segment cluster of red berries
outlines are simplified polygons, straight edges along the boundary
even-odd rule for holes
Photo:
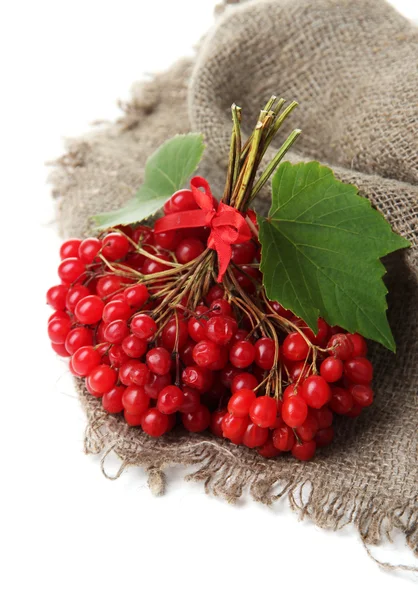
[[[372,365],[365,357],[367,350],[366,341],[358,334],[347,334],[319,319],[316,335],[299,319],[274,301],[265,305],[266,312],[279,316],[289,324],[288,331],[275,341],[252,327],[245,312],[238,310],[223,285],[213,285],[191,311],[187,295],[163,323],[159,322],[159,309],[169,272],[177,265],[184,265],[196,259],[205,251],[208,232],[205,228],[159,233],[141,225],[134,228],[122,227],[99,238],[71,239],[61,245],[58,272],[61,283],[47,290],[47,302],[55,311],[48,320],[48,336],[57,355],[70,357],[70,370],[77,377],[83,378],[90,394],[101,399],[103,408],[110,413],[122,413],[128,425],[141,427],[148,435],[158,437],[168,432],[179,422],[189,432],[201,432],[208,429],[215,435],[257,450],[262,456],[270,458],[288,450],[301,461],[311,459],[317,448],[331,443],[334,433],[332,425],[334,413],[355,417],[374,400],[370,385],[373,373]],[[259,294],[261,275],[255,263],[259,263],[260,247],[256,239],[232,247],[233,275],[247,294]],[[190,191],[179,191],[165,204],[166,213],[198,208]],[[269,374],[274,373],[280,379],[281,395],[270,393]]]

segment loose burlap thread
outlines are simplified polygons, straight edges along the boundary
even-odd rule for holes
[[[244,108],[243,128],[247,130],[272,92],[299,101],[301,107],[287,127],[301,126],[303,133],[289,159],[295,161],[315,159],[330,165],[342,180],[355,184],[388,219],[396,231],[411,240],[411,250],[395,254],[385,262],[388,270],[386,280],[389,290],[389,318],[398,346],[396,356],[372,343],[371,355],[375,368],[375,403],[356,420],[337,419],[335,442],[307,464],[286,457],[266,461],[255,452],[206,435],[174,432],[161,439],[151,439],[116,416],[103,412],[99,401],[90,396],[81,382],[75,383],[88,419],[85,441],[86,453],[101,454],[103,472],[109,477],[118,477],[128,465],[141,465],[148,471],[150,487],[157,495],[165,492],[165,468],[177,464],[193,466],[187,479],[204,482],[205,490],[234,503],[247,489],[254,499],[268,505],[284,496],[301,517],[308,516],[319,526],[338,529],[352,522],[357,527],[364,542],[374,544],[389,536],[394,528],[401,530],[413,552],[418,552],[417,386],[418,382],[418,258],[417,243],[418,185],[418,36],[417,29],[382,0],[315,0],[255,0],[226,6],[198,50],[196,59],[183,59],[167,71],[136,87],[120,121],[103,127],[69,144],[68,152],[59,162],[53,174],[54,192],[59,201],[59,222],[64,236],[91,234],[90,215],[123,205],[141,184],[146,157],[168,137],[191,130],[204,132],[207,149],[200,171],[219,195],[223,187],[230,134],[229,106],[235,101]],[[105,460],[112,451],[118,456],[122,464],[115,476],[107,474]],[[269,189],[258,200],[258,209],[267,210]]]

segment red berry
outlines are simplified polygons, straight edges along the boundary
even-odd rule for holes
[[[101,358],[99,353],[96,349],[91,346],[86,346],[76,350],[72,357],[72,365],[74,369],[78,375],[83,376],[88,376],[94,368],[100,364]]]
[[[182,405],[184,401],[184,395],[181,389],[174,385],[170,385],[161,390],[158,396],[157,407],[162,413],[167,414],[171,414],[179,410]]]
[[[75,351],[84,346],[91,346],[93,342],[93,333],[91,330],[84,327],[76,327],[69,332],[65,340],[65,347],[68,353],[71,355],[75,353]]]
[[[301,395],[297,394],[289,394],[289,396],[284,399],[282,409],[282,417],[285,423],[290,427],[297,427],[303,424],[307,416],[308,412],[308,407]]]
[[[277,413],[277,403],[275,399],[269,396],[260,396],[254,400],[250,407],[249,414],[252,422],[261,427],[267,428],[272,426],[275,424]]]
[[[87,380],[86,378],[85,383],[86,388],[90,395],[91,395],[96,398],[99,398],[103,395],[100,393],[98,393],[94,390],[93,390],[89,384],[88,378]]]
[[[298,361],[305,360],[308,355],[310,350],[308,345],[302,336],[302,335],[297,332],[293,332],[288,334],[283,343],[282,348],[282,353],[285,358],[290,361]]]
[[[103,240],[102,253],[105,258],[111,261],[115,261],[121,259],[125,257],[129,250],[129,242],[125,236],[121,234],[115,232],[109,234],[105,236]]]
[[[71,328],[71,324],[69,319],[63,318],[56,318],[48,323],[48,335],[51,341],[56,344],[64,344],[67,336]]]
[[[196,344],[191,340],[189,340],[186,344],[180,351],[180,358],[184,366],[190,366],[196,364],[194,363],[193,354],[193,350]]]
[[[175,349],[181,349],[186,343],[188,339],[188,330],[187,323],[183,319],[179,318],[177,321],[173,317],[167,324],[163,329],[161,337],[161,342],[164,347],[171,352]]]
[[[361,356],[366,356],[368,348],[367,349],[367,344],[363,336],[357,333],[352,334],[347,334],[347,336],[351,342],[353,350],[351,357],[353,358]]]
[[[332,387],[332,397],[330,403],[330,407],[335,413],[343,415],[349,412],[353,405],[353,398],[350,392],[344,388],[336,387]]]
[[[332,426],[329,426],[329,427],[322,429],[319,430],[316,434],[314,439],[317,447],[323,447],[327,445],[331,444],[334,438],[334,430]]]
[[[146,341],[139,339],[136,335],[130,334],[125,337],[122,342],[122,348],[126,355],[132,358],[140,358],[146,353],[148,346]]]
[[[210,424],[211,420],[211,415],[209,410],[206,406],[201,404],[196,410],[191,413],[182,413],[182,422],[185,429],[191,432],[201,432],[208,428]]]
[[[109,362],[112,366],[116,368],[120,368],[124,364],[129,361],[130,357],[126,355],[122,348],[119,344],[112,344],[108,350],[107,355]],[[103,358],[102,361],[103,363]]]
[[[51,342],[51,346],[55,353],[60,356],[63,357],[69,357],[70,353],[66,350],[65,344]]]
[[[97,295],[103,298],[109,297],[114,295],[114,293],[121,289],[122,283],[122,278],[118,276],[114,275],[107,275],[98,279],[96,289]]]
[[[212,372],[209,370],[202,367],[196,366],[191,366],[185,368],[182,373],[182,382],[189,387],[196,389],[202,393],[208,391],[211,387],[213,379]]]
[[[319,429],[325,429],[331,426],[333,421],[333,415],[332,411],[327,407],[329,406],[325,406],[320,409],[314,411],[315,416],[318,424]]]
[[[250,423],[247,428],[243,436],[242,443],[246,446],[250,448],[255,448],[263,445],[266,443],[269,436],[269,430],[266,428],[260,427],[254,424],[255,423]]]
[[[345,416],[352,418],[354,418],[358,417],[361,413],[363,409],[363,407],[359,405],[361,404],[354,403],[351,409],[346,413],[345,412]]]
[[[232,365],[238,368],[245,368],[251,365],[254,360],[255,356],[255,351],[254,347],[250,342],[246,341],[240,341],[233,345],[230,351],[229,355],[230,361]]]
[[[295,316],[294,315],[292,311],[290,310],[285,309],[282,305],[275,301],[270,301],[269,305],[273,312],[274,312],[286,319],[290,319]]]
[[[117,378],[117,373],[109,365],[102,364],[95,367],[89,374],[87,378],[90,386],[95,392],[99,394],[103,394],[107,392],[115,385]]]
[[[63,242],[60,248],[60,257],[62,261],[67,258],[71,258],[78,257],[78,250],[82,240],[76,238],[72,238]]]
[[[299,361],[297,362],[293,362],[289,364],[288,369],[290,380],[293,382],[300,382],[310,375],[312,374],[312,365],[304,361]]]
[[[115,386],[103,395],[102,400],[102,405],[105,410],[110,413],[115,414],[123,411],[122,397],[126,388],[123,386]]]
[[[60,264],[58,268],[58,274],[61,280],[65,283],[71,284],[80,278],[85,272],[85,266],[79,258],[65,258]]]
[[[91,293],[88,288],[80,284],[76,284],[69,289],[66,296],[66,302],[65,300],[66,307],[69,312],[74,313],[76,305],[81,299],[86,297],[90,295]]]
[[[296,440],[292,429],[285,424],[275,429],[274,430],[272,436],[273,444],[275,448],[281,451],[286,452],[291,450]]]
[[[315,436],[318,430],[318,423],[316,418],[312,412],[308,412],[307,418],[305,419],[304,423],[296,428],[296,432],[300,440],[306,442],[312,440]]]
[[[220,378],[223,385],[227,388],[231,388],[233,379],[242,372],[241,370],[234,366],[229,364],[227,364],[222,370],[220,374]]]
[[[154,336],[157,331],[157,326],[155,322],[149,315],[143,314],[136,314],[132,319],[130,324],[131,332],[139,338],[145,340],[150,340]]]
[[[78,251],[78,256],[84,264],[90,264],[94,262],[96,258],[102,247],[102,241],[94,237],[90,237],[83,240],[79,246]]]
[[[274,445],[272,437],[269,437],[265,443],[261,446],[257,448],[258,453],[265,458],[273,458],[278,456],[281,452]]]
[[[148,382],[144,385],[146,393],[153,399],[156,400],[161,390],[167,386],[171,384],[171,374],[161,375],[157,375],[153,373],[150,373]]]
[[[206,302],[209,306],[216,300],[223,298],[225,294],[225,292],[224,288],[219,285],[215,285],[210,288],[206,297]]]
[[[301,387],[301,393],[307,404],[309,406],[313,408],[320,408],[330,400],[331,396],[331,390],[327,382],[321,376],[315,375],[310,375],[303,383]]]
[[[93,324],[98,322],[102,317],[103,312],[104,308],[104,303],[98,296],[94,295],[89,295],[79,300],[75,308],[75,315],[78,321],[83,324]]]
[[[146,393],[143,387],[135,385],[130,385],[124,389],[122,398],[122,402],[123,406],[128,413],[134,415],[142,415],[148,409],[149,405],[150,398]]]
[[[125,300],[130,307],[137,309],[141,307],[146,303],[149,298],[149,293],[147,287],[143,284],[136,284],[129,287],[124,290],[123,293]]]
[[[254,243],[250,240],[239,244],[235,244],[231,246],[232,254],[231,261],[238,265],[249,264],[253,261],[256,253],[256,247]]]
[[[196,210],[199,208],[194,198],[192,191],[187,189],[183,189],[176,192],[169,200],[170,204],[170,212],[180,212],[188,210]]]
[[[136,360],[130,360],[125,364],[129,364],[130,367],[128,375],[128,378],[132,384],[139,386],[145,386],[150,380],[150,371],[147,365]]]
[[[306,442],[296,442],[291,451],[293,456],[299,460],[306,461],[312,459],[315,453],[316,449],[316,445],[315,441],[311,440]]]
[[[133,415],[129,413],[125,410],[124,413],[124,418],[128,425],[133,426],[141,426],[142,414],[137,415]]]
[[[203,367],[209,367],[213,363],[220,359],[220,348],[217,344],[212,341],[208,340],[202,340],[196,344],[193,350],[193,359],[198,366]]]
[[[339,333],[332,336],[329,341],[327,347],[328,352],[340,360],[344,361],[350,358],[352,354],[353,350],[353,346],[350,340],[346,334]]]
[[[192,316],[188,321],[187,325],[188,329],[188,333],[191,338],[196,342],[198,342],[207,339],[205,327],[204,325],[205,323],[202,319],[198,319]],[[198,313],[199,306],[196,312]],[[204,310],[206,313],[206,306]]]
[[[373,391],[370,387],[360,384],[356,384],[351,386],[350,387],[350,392],[352,395],[356,404],[360,405],[362,407],[366,407],[372,404],[373,400]]]
[[[255,362],[258,366],[264,370],[271,370],[274,364],[275,350],[276,345],[272,339],[266,338],[261,338],[254,344],[255,350]]]
[[[343,373],[343,362],[339,359],[332,356],[325,358],[320,367],[320,373],[323,379],[328,382],[332,383],[338,381],[342,377]]]
[[[169,269],[169,266],[159,261],[163,260],[167,261],[168,257],[164,254],[158,254],[154,257],[160,260],[155,260],[148,258],[145,259],[143,265],[142,270],[144,274],[148,275],[152,274],[161,273]]]
[[[110,323],[117,320],[128,320],[131,315],[131,309],[127,303],[123,300],[116,300],[116,299],[107,303],[104,308],[102,318],[105,323]]]
[[[146,356],[146,362],[148,367],[150,371],[158,375],[164,375],[170,372],[171,364],[171,356],[165,348],[159,347],[149,350]]]
[[[66,306],[66,297],[69,289],[67,285],[60,284],[52,287],[48,290],[46,296],[47,302],[50,306],[56,310],[65,310]]]
[[[232,381],[231,390],[233,394],[234,394],[240,390],[253,390],[258,385],[258,381],[255,376],[250,373],[242,372],[236,375]]]
[[[57,318],[63,318],[68,320],[69,322],[70,320],[70,318],[67,313],[63,310],[56,310],[49,316],[48,320],[48,324],[53,320]]]
[[[358,357],[346,361],[344,367],[344,372],[347,378],[354,383],[363,384],[367,385],[372,381],[373,377],[373,367],[370,361],[363,357]]]
[[[223,419],[227,413],[227,409],[218,409],[211,414],[211,418],[210,429],[213,434],[218,437],[223,437],[222,424]]]
[[[256,399],[256,394],[251,390],[247,389],[243,389],[238,391],[232,395],[228,403],[228,409],[229,413],[239,417],[244,417],[249,414],[251,405]]]
[[[183,402],[179,409],[180,412],[185,413],[191,413],[198,409],[200,405],[200,396],[199,392],[195,389],[185,386],[184,385],[183,390]]]
[[[141,426],[145,433],[152,437],[159,437],[163,435],[168,430],[170,422],[168,416],[162,413],[156,408],[150,408],[142,415],[141,422]]]
[[[226,300],[222,298],[219,298],[210,303],[209,311],[212,316],[221,316],[219,315],[227,316],[231,316],[232,310],[231,304]]]
[[[221,426],[223,432],[223,436],[229,439],[233,439],[242,438],[249,424],[249,420],[248,417],[238,417],[229,413],[224,416]]]
[[[172,230],[158,233],[154,233],[154,241],[157,246],[166,250],[171,250],[171,251],[175,250],[180,241],[182,237],[182,232],[179,230]]]
[[[204,244],[199,240],[195,238],[186,238],[179,243],[175,252],[176,258],[180,264],[185,264],[195,259],[204,252],[205,248]]]
[[[213,342],[219,345],[227,345],[233,336],[237,328],[236,322],[232,318],[221,315],[212,317],[205,323],[205,329],[206,337]]]
[[[126,321],[119,319],[107,324],[104,331],[104,336],[106,341],[117,344],[122,342],[127,335],[129,335],[129,329]]]

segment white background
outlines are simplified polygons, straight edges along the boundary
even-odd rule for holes
[[[1,364],[1,435],[2,474],[0,547],[3,554],[1,560],[0,596],[5,600],[37,598],[50,599],[164,598],[168,597],[238,599],[263,598],[417,598],[417,576],[384,573],[367,556],[356,532],[348,529],[338,534],[322,531],[308,522],[299,523],[284,501],[272,510],[244,500],[237,508],[205,495],[200,485],[184,484],[179,470],[170,471],[168,495],[158,499],[151,497],[143,472],[133,468],[115,483],[107,480],[101,475],[98,459],[82,455],[84,418],[64,362],[51,353],[45,331],[48,311],[44,303],[45,290],[55,282],[59,242],[53,223],[54,214],[44,162],[63,153],[63,137],[81,134],[97,118],[112,119],[118,116],[116,98],[127,98],[131,83],[149,73],[166,68],[178,56],[192,53],[192,47],[211,22],[215,0],[93,1],[7,1],[0,10],[1,93],[0,97],[1,205],[0,344]],[[395,563],[412,560],[399,538],[395,546],[373,550],[377,557]],[[394,2],[409,17],[418,18],[416,0]]]

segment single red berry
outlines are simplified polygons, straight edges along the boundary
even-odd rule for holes
[[[315,454],[316,448],[316,444],[314,440],[304,442],[300,442],[302,443],[296,442],[293,447],[291,451],[293,456],[299,460],[306,461],[311,460]]]
[[[87,377],[90,386],[96,393],[103,394],[107,392],[115,385],[117,378],[117,374],[114,369],[107,365],[103,364],[97,366],[91,371]]]
[[[169,200],[170,204],[170,212],[182,212],[188,210],[196,210],[199,208],[194,198],[192,191],[187,189],[183,189],[176,192]]]
[[[315,436],[319,428],[317,420],[313,412],[309,412],[305,420],[302,425],[301,425],[296,428],[296,432],[300,440],[306,442],[312,440]]]
[[[97,238],[91,237],[83,240],[79,246],[78,251],[78,256],[84,264],[90,264],[94,262],[96,258],[102,247],[102,241]]]
[[[183,425],[187,431],[194,432],[201,432],[208,428],[210,424],[211,420],[211,415],[209,410],[206,406],[201,404],[196,410],[191,413],[182,413],[182,421]]]
[[[89,295],[79,300],[75,308],[75,315],[78,321],[83,324],[92,324],[96,323],[101,320],[103,312],[105,306],[103,301],[99,297],[95,295]]]
[[[205,329],[206,337],[213,342],[219,345],[227,345],[232,338],[237,328],[236,321],[229,317],[221,315],[211,317],[205,324]]]
[[[49,316],[48,320],[48,324],[55,319],[58,318],[62,319],[63,318],[68,320],[69,322],[70,320],[70,318],[68,314],[63,310],[56,310]]]
[[[48,305],[49,305],[56,310],[65,310],[66,306],[66,299],[69,288],[67,285],[60,284],[52,287],[47,291],[46,297]]]
[[[146,393],[153,399],[157,400],[159,394],[162,389],[171,384],[172,380],[170,374],[162,375],[157,375],[151,372],[149,376],[149,381],[144,385]]]
[[[285,423],[290,427],[297,427],[303,424],[307,416],[308,412],[308,407],[303,397],[299,394],[292,394],[284,399],[282,407],[282,417]]]
[[[222,383],[226,388],[230,389],[232,385],[233,379],[242,372],[241,370],[234,366],[230,364],[227,364],[222,370],[220,374],[220,378]]]
[[[291,362],[288,367],[289,377],[292,382],[302,382],[307,377],[312,374],[312,365],[304,361],[299,361],[295,362]]]
[[[202,340],[196,344],[193,350],[193,359],[196,364],[201,367],[209,367],[213,363],[220,359],[220,348],[217,344],[212,341],[208,340]]]
[[[205,248],[204,244],[199,240],[195,238],[186,238],[179,243],[175,252],[176,258],[180,264],[185,264],[191,262],[204,252]]]
[[[149,293],[147,287],[143,284],[136,284],[125,289],[124,289],[123,293],[125,300],[130,307],[137,309],[141,307],[146,303],[149,298]]]
[[[178,245],[182,238],[182,232],[179,230],[172,230],[158,233],[154,233],[154,241],[157,246],[166,250],[174,251]]]
[[[277,450],[285,452],[290,451],[295,443],[296,439],[293,431],[290,427],[285,424],[273,430],[272,437],[273,444]]]
[[[243,389],[238,391],[232,395],[228,403],[228,409],[229,413],[239,417],[244,417],[249,414],[251,405],[256,399],[256,394],[251,390],[247,389]]]
[[[206,296],[205,300],[209,307],[214,300],[217,300],[223,298],[225,294],[225,292],[224,288],[219,285],[213,285],[209,290]]]
[[[147,352],[146,358],[146,362],[148,367],[150,371],[158,375],[164,375],[170,372],[171,364],[171,355],[166,349],[161,347],[157,347],[152,349]]]
[[[334,430],[332,426],[329,426],[329,427],[318,430],[316,434],[314,439],[318,448],[331,444],[334,438]]]
[[[210,389],[213,381],[213,376],[211,371],[205,368],[197,366],[191,366],[185,368],[182,373],[182,382],[187,386],[198,390],[199,392],[204,393]]]
[[[238,265],[249,264],[254,260],[256,252],[256,247],[254,243],[250,240],[239,244],[235,244],[231,246],[232,254],[231,261]]]
[[[127,303],[123,300],[112,300],[105,305],[103,312],[102,318],[105,323],[110,323],[117,320],[128,320],[132,314],[131,309]]]
[[[91,388],[88,378],[85,380],[85,384],[86,388],[90,395],[91,395],[96,398],[98,398],[102,397],[102,395],[101,393],[97,393],[94,389]]]
[[[119,319],[107,324],[104,333],[105,340],[111,343],[118,344],[122,342],[127,335],[129,335],[129,329],[126,321]]]
[[[265,443],[261,446],[257,448],[258,453],[265,458],[273,458],[279,456],[282,452],[274,446],[273,440],[271,436],[270,436]]]
[[[249,448],[255,448],[263,445],[267,442],[269,435],[269,429],[261,427],[253,423],[249,423],[245,432],[242,439],[243,444]]]
[[[157,326],[154,320],[149,315],[143,314],[136,314],[132,319],[130,324],[131,332],[139,338],[145,340],[150,340],[154,336],[157,331]]]
[[[231,316],[232,312],[232,308],[230,303],[226,299],[220,298],[215,300],[210,303],[209,312],[211,316],[221,316],[219,315],[227,316]]]
[[[285,358],[290,361],[299,361],[304,360],[308,357],[310,349],[307,343],[299,332],[293,332],[288,334],[283,343],[282,348],[282,353]]]
[[[289,320],[294,317],[293,311],[285,309],[281,304],[275,301],[270,301],[269,305],[272,310],[272,311],[285,318]]]
[[[105,410],[110,413],[114,414],[122,412],[124,408],[123,406],[122,399],[124,392],[126,388],[123,386],[115,386],[103,395],[102,400],[102,405]]]
[[[351,357],[353,358],[361,356],[363,357],[367,355],[368,347],[367,349],[367,344],[363,336],[357,333],[352,334],[347,334],[347,336],[351,342],[353,350]]]
[[[353,406],[353,398],[350,392],[344,388],[336,387],[332,387],[332,397],[329,405],[332,410],[336,413],[342,415],[348,413]]]
[[[205,321],[191,316],[187,323],[188,331],[189,336],[196,342],[198,342],[207,339],[205,327]],[[206,307],[204,307],[203,311],[207,311]]]
[[[342,333],[337,333],[330,338],[327,347],[328,352],[338,359],[344,361],[350,358],[352,354],[353,350],[353,346],[348,336]]]
[[[93,343],[93,333],[91,330],[84,327],[77,327],[69,331],[65,340],[65,347],[68,353],[71,355],[75,353],[75,351],[84,346],[91,346]]]
[[[121,290],[122,284],[122,278],[118,276],[114,275],[107,275],[99,278],[97,282],[96,291],[97,295],[103,298],[110,297],[114,295],[117,291]]]
[[[130,366],[128,377],[131,383],[138,386],[145,386],[150,380],[150,371],[147,365],[136,360],[131,360],[127,362]]]
[[[114,232],[106,235],[103,240],[102,253],[105,258],[111,261],[115,261],[121,259],[125,257],[129,250],[129,242],[127,238],[123,235],[119,233]]]
[[[51,342],[51,346],[55,353],[59,356],[64,357],[66,358],[70,356],[70,354],[66,349],[65,344]]]
[[[233,439],[242,438],[250,422],[248,417],[238,417],[229,413],[224,416],[221,426],[223,432],[223,436],[229,439]]]
[[[120,368],[124,364],[130,360],[130,357],[123,351],[122,347],[118,344],[112,344],[109,349],[107,355],[109,362],[112,366],[116,368]]]
[[[142,268],[142,272],[146,275],[161,273],[168,270],[169,266],[160,261],[167,261],[169,257],[162,253],[155,255],[156,260],[149,258],[145,258]]]
[[[330,356],[323,361],[320,366],[320,373],[323,379],[328,382],[331,383],[338,381],[342,377],[343,373],[343,363],[340,359]]]
[[[188,329],[187,324],[184,319],[180,318],[176,319],[172,318],[163,329],[161,337],[161,342],[164,347],[171,352],[175,349],[181,349],[185,345],[188,340]]]
[[[322,376],[312,375],[306,378],[301,387],[301,393],[307,405],[313,408],[320,408],[328,402],[331,398],[331,388]]]
[[[163,435],[168,430],[170,423],[168,416],[162,413],[156,408],[150,408],[142,415],[141,422],[141,426],[145,433],[152,437],[159,437]]]
[[[184,366],[191,366],[195,364],[193,357],[193,350],[196,344],[191,340],[189,340],[182,348],[179,353],[181,361],[182,362]]]
[[[218,359],[215,361],[209,364],[207,368],[211,370],[212,371],[221,371],[228,363],[229,357],[229,353],[227,348],[223,346],[218,346],[220,354]]]
[[[231,390],[233,394],[243,389],[248,390],[254,390],[254,388],[258,386],[258,381],[256,377],[252,374],[247,372],[242,372],[236,375],[232,381]]]
[[[131,238],[135,243],[141,246],[148,244],[153,244],[154,240],[154,236],[153,231],[150,227],[143,225],[138,225],[132,233]]]
[[[181,389],[174,385],[170,385],[162,389],[158,396],[157,407],[162,413],[166,414],[170,414],[174,413],[179,410],[182,405],[184,401],[184,395]]]
[[[223,419],[227,413],[227,409],[218,409],[211,414],[211,418],[210,429],[213,434],[218,437],[223,437],[222,424]]]
[[[183,404],[179,407],[179,411],[183,413],[191,413],[198,409],[200,405],[200,393],[195,389],[185,386],[184,386],[182,390],[183,394]]]
[[[372,381],[373,377],[373,367],[371,363],[367,358],[362,357],[358,357],[346,361],[344,367],[344,372],[347,378],[351,381],[355,383],[367,385]]]
[[[140,358],[146,353],[148,346],[146,341],[139,339],[136,335],[130,334],[125,337],[122,342],[122,348],[126,355],[132,358]]]
[[[69,284],[73,283],[81,277],[85,272],[85,266],[79,258],[65,258],[60,264],[58,268],[58,275],[63,282]]]
[[[371,405],[373,401],[373,390],[369,387],[362,384],[357,384],[350,386],[350,392],[352,395],[356,404],[360,405],[362,407],[366,407]]]
[[[142,415],[142,413],[138,415],[133,415],[129,413],[125,410],[124,413],[124,418],[127,424],[133,427],[137,427],[141,425]]]
[[[81,243],[81,240],[77,238],[70,238],[62,243],[60,250],[60,257],[62,261],[67,258],[71,258],[78,257],[78,250]]]
[[[271,370],[274,364],[275,350],[276,344],[272,339],[266,338],[261,338],[254,344],[255,350],[255,362],[258,366],[264,370]]]
[[[241,341],[234,344],[230,350],[229,356],[231,364],[238,368],[245,368],[251,365],[254,360],[255,356],[255,351],[254,347],[250,342],[246,341]]]
[[[267,428],[272,426],[275,424],[277,413],[277,403],[275,399],[269,396],[258,396],[252,403],[250,407],[249,414],[252,422],[261,427]]]
[[[76,350],[72,357],[72,365],[75,371],[81,376],[85,376],[89,375],[94,368],[100,364],[101,358],[99,353],[96,349],[91,346],[86,346]]]
[[[331,410],[326,405],[321,408],[316,410],[312,409],[315,415],[318,425],[319,429],[325,429],[331,426],[333,421],[333,414]]]
[[[124,389],[122,399],[122,403],[124,408],[129,414],[136,415],[143,415],[146,410],[148,409],[150,400],[143,387],[135,385],[130,385]]]
[[[81,299],[91,295],[91,293],[88,288],[80,284],[76,284],[69,289],[67,293],[65,302],[67,310],[72,313],[74,313],[76,305]]]
[[[69,319],[63,318],[56,318],[48,323],[48,334],[49,338],[53,343],[58,344],[64,344],[67,336],[71,328],[71,324]]]

